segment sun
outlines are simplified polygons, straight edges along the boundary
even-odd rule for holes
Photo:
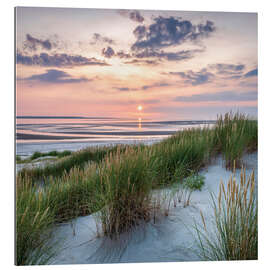
[[[140,105],[137,107],[138,111],[142,111],[143,107]]]

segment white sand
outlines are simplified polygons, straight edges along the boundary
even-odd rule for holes
[[[60,253],[49,263],[53,264],[78,264],[132,262],[151,262],[182,261],[195,261],[200,260],[195,251],[197,250],[195,239],[194,220],[201,224],[200,210],[204,215],[207,227],[211,229],[213,212],[209,190],[217,194],[219,189],[219,185],[221,178],[226,185],[232,173],[225,170],[222,166],[222,161],[220,157],[214,163],[206,169],[202,170],[201,174],[205,176],[205,184],[202,191],[196,191],[192,194],[190,206],[184,207],[180,204],[170,210],[168,217],[163,217],[155,224],[152,222],[142,226],[130,233],[121,237],[118,241],[112,241],[104,237],[97,238],[96,227],[96,222],[93,215],[78,218],[71,221],[70,223],[58,226],[55,231],[55,239],[60,240],[61,245],[59,247]],[[257,153],[245,156],[244,160],[247,168],[247,175],[254,169],[257,182]],[[236,179],[239,180],[240,170],[236,171]]]

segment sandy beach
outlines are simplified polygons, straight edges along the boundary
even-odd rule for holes
[[[49,262],[52,264],[74,264],[119,263],[156,262],[200,261],[202,259],[198,255],[198,247],[196,243],[196,232],[194,227],[195,223],[202,225],[200,211],[203,213],[207,227],[210,232],[214,230],[213,221],[213,211],[210,194],[210,191],[217,196],[221,179],[226,186],[232,172],[225,169],[223,160],[219,157],[211,165],[199,172],[205,177],[205,184],[201,191],[194,191],[191,197],[190,205],[185,207],[182,203],[174,207],[172,206],[168,217],[161,216],[155,224],[151,222],[143,224],[135,229],[130,233],[121,235],[119,241],[113,241],[105,237],[97,237],[96,225],[97,221],[96,215],[93,215],[77,218],[65,224],[61,225],[55,227],[54,237],[53,241],[60,241],[61,245],[59,247],[60,253]],[[245,155],[243,159],[246,169],[247,176],[254,170],[257,189],[257,161],[258,157],[257,152],[249,155]],[[237,169],[235,174],[237,182],[239,182],[241,169]],[[164,194],[169,190],[163,190]]]

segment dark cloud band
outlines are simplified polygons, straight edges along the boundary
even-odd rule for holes
[[[31,56],[21,54],[23,53],[17,52],[16,58],[16,62],[17,64],[28,65],[34,65],[46,67],[68,67],[93,65],[102,66],[109,66],[106,62],[99,60],[95,58],[90,58],[84,57],[80,55],[56,54],[51,55],[46,53],[42,53],[33,55]]]
[[[74,78],[66,72],[59,70],[53,69],[49,69],[44,73],[30,76],[21,80],[30,81],[35,81],[43,83],[51,83],[55,84],[55,83],[59,84],[58,83],[64,84],[62,83],[77,83],[90,81],[91,80],[82,77],[80,78]]]
[[[254,69],[246,73],[245,76],[246,78],[256,76],[258,76],[258,68]]]
[[[138,10],[119,10],[117,11],[121,16],[126,17],[132,20],[133,21],[141,23],[144,21],[144,18]]]
[[[102,35],[98,33],[94,33],[92,38],[90,42],[91,46],[92,45],[99,43],[106,43],[111,44],[109,45],[115,44],[115,41],[107,37],[103,36]]]
[[[183,78],[185,83],[190,84],[194,86],[203,84],[208,83],[216,76],[213,73],[209,72],[205,69],[202,69],[202,70],[198,72],[194,72],[191,70],[184,72],[171,72],[168,74],[180,76],[182,78]]]
[[[103,48],[102,53],[103,56],[107,58],[110,58],[115,55],[115,54],[114,50],[110,47],[108,46],[107,48]]]
[[[210,33],[215,32],[215,27],[213,22],[208,21],[204,24],[194,25],[190,21],[186,20],[182,20],[177,18],[172,17],[166,18],[161,16],[154,19],[154,23],[148,26],[138,26],[133,32],[137,40],[132,46],[131,48],[133,51],[147,49],[158,49],[172,46],[179,45],[187,41],[196,41],[201,38],[208,37]]]
[[[48,40],[44,40],[36,38],[35,38],[29,34],[26,34],[26,38],[25,47],[29,49],[34,51],[37,50],[37,47],[41,47],[43,49],[50,50],[52,49],[52,45],[51,41],[47,39]]]

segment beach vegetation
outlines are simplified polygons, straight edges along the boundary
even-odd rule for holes
[[[235,114],[231,113],[227,113],[223,116],[219,116],[216,125],[214,129],[214,135],[213,137],[215,149],[223,155],[225,162],[225,166],[229,169],[233,170],[234,163],[237,168],[241,168],[242,163],[241,160],[244,153],[247,152],[254,151],[257,147],[258,139],[257,135],[258,129],[256,120],[249,119],[246,115],[238,113]]]
[[[255,187],[254,171],[248,178],[246,175],[245,170],[242,169],[240,183],[236,182],[235,176],[231,177],[226,187],[221,181],[219,193],[217,201],[212,194],[212,199],[214,214],[214,232],[209,232],[207,228],[203,214],[201,212],[202,221],[203,225],[201,229],[196,225],[200,255],[205,260],[254,260],[258,259],[258,210],[257,197]]]
[[[156,217],[160,207],[158,200],[153,200],[152,191],[174,186],[178,186],[187,193],[186,206],[190,201],[191,192],[202,189],[204,178],[199,173],[200,169],[210,164],[212,159],[221,154],[226,162],[226,167],[230,170],[234,161],[237,165],[241,164],[241,158],[246,151],[253,151],[257,149],[257,122],[239,114],[234,115],[229,114],[224,117],[219,117],[216,125],[212,128],[204,128],[190,129],[179,132],[160,142],[152,145],[123,145],[100,147],[91,147],[75,152],[65,154],[53,163],[44,166],[31,169],[23,169],[17,173],[16,180],[16,265],[43,263],[33,258],[33,254],[41,254],[44,249],[44,261],[52,255],[52,250],[50,246],[50,228],[56,224],[67,221],[73,218],[98,212],[103,234],[111,238],[116,238],[122,233],[130,230],[142,222],[146,222]],[[176,191],[179,202],[184,192]],[[236,143],[239,138],[239,145]],[[40,156],[39,152],[35,157]]]

